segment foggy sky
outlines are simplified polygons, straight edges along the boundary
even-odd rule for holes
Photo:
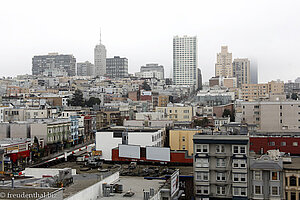
[[[172,40],[175,35],[187,35],[191,36],[198,35],[198,45],[199,65],[205,82],[214,74],[214,65],[216,61],[216,55],[220,50],[221,45],[229,45],[229,51],[233,53],[233,58],[252,58],[257,59],[260,83],[281,78],[286,81],[300,76],[300,70],[298,57],[300,46],[300,0],[210,0],[205,1],[199,0],[195,1],[187,0],[183,1],[155,0],[150,1],[136,0],[102,1],[77,1],[55,0],[47,1],[31,0],[21,1],[11,0],[0,2],[0,66],[1,70],[0,76],[14,76],[18,74],[31,74],[31,60],[34,55],[42,55],[51,52],[57,52],[63,54],[73,54],[78,62],[89,61],[93,62],[93,48],[99,41],[99,31],[101,26],[102,34],[102,42],[106,47],[108,57],[118,56],[127,57],[129,61],[129,72],[133,73],[139,70],[140,66],[149,63],[159,63],[165,67],[165,75],[169,78],[172,66]]]

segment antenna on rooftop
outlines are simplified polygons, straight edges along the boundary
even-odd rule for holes
[[[101,43],[101,26],[100,28],[100,45]]]

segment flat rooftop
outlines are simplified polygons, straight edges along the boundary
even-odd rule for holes
[[[122,176],[120,176],[120,180],[115,184],[123,185],[123,191],[121,194],[117,193],[112,193],[110,194],[114,196],[106,197],[102,197],[97,199],[105,199],[124,200],[124,199],[123,195],[128,191],[134,192],[135,194],[131,197],[127,197],[131,199],[131,200],[136,199],[140,200],[144,198],[144,195],[143,190],[148,191],[150,191],[150,187],[154,189],[154,193],[156,194],[159,188],[163,185],[165,181],[163,180],[147,180],[142,177]]]

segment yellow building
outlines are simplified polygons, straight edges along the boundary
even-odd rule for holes
[[[193,137],[196,133],[200,133],[201,131],[202,130],[194,129],[181,129],[179,130],[170,130],[169,137],[169,141],[170,149],[173,150],[186,150],[188,151],[188,155],[192,155],[193,153]]]
[[[169,102],[169,96],[164,95],[160,95],[158,98],[158,106],[161,107],[166,107]]]
[[[189,106],[177,106],[173,107],[169,106],[171,107],[156,107],[156,112],[161,112],[165,114],[165,116],[168,120],[179,121],[192,121],[193,113],[193,107]]]
[[[271,81],[271,82],[259,84],[242,84],[241,93],[241,99],[246,101],[250,101],[257,100],[263,98],[267,98],[271,95],[280,95],[284,94],[284,82],[282,81]]]

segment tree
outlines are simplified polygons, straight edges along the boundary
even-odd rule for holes
[[[222,116],[223,117],[227,117],[231,115],[231,111],[228,109],[224,109]]]
[[[147,91],[151,91],[151,88],[146,81],[144,81],[142,86],[142,90],[143,89]]]
[[[85,105],[89,107],[92,107],[97,104],[98,105],[100,105],[101,101],[99,98],[91,97],[90,97],[88,101],[85,102]]]
[[[73,95],[72,99],[68,101],[68,105],[75,106],[84,106],[85,104],[85,102],[83,98],[83,94],[78,88]]]
[[[206,117],[202,118],[204,119],[196,120],[198,119],[194,120],[194,125],[197,126],[204,127],[208,126],[209,122],[208,118]]]
[[[292,93],[291,97],[293,100],[297,100],[298,98],[298,97],[297,93]]]

